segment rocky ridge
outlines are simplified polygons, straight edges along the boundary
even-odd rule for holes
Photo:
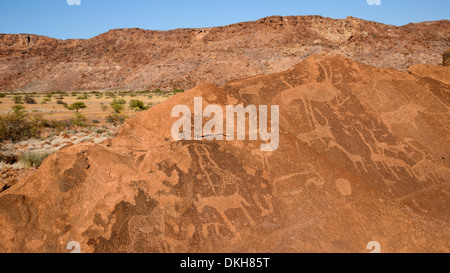
[[[406,71],[409,66],[415,64],[439,65],[441,61],[441,53],[450,48],[450,24],[448,20],[410,24],[400,27],[372,22],[350,17],[346,19],[333,19],[320,16],[273,16],[256,21],[239,23],[227,26],[199,29],[179,29],[167,31],[157,31],[137,29],[116,29],[87,40],[60,40],[36,35],[20,34],[16,35],[0,34],[0,91],[14,91],[37,92],[87,90],[124,89],[142,90],[159,88],[168,89],[175,88],[190,89],[200,82],[207,81],[221,86],[229,81],[259,74],[267,74],[284,71],[312,55],[322,52],[336,53],[365,64],[385,68],[393,68]]]

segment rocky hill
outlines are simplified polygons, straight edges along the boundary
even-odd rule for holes
[[[175,96],[127,121],[116,138],[103,144],[79,144],[64,148],[46,159],[38,171],[0,194],[0,252],[66,252],[67,242],[80,242],[82,252],[368,252],[366,245],[373,240],[379,242],[383,252],[449,252],[450,190],[449,118],[450,86],[440,81],[392,69],[384,69],[359,63],[338,55],[322,54],[312,56],[284,72],[250,77],[229,82],[220,87],[210,84],[200,84],[190,91]],[[280,144],[276,151],[263,153],[260,149],[261,141],[173,141],[171,135],[171,126],[178,118],[170,118],[173,107],[180,104],[193,108],[194,97],[203,97],[204,104],[229,105],[280,105]],[[291,23],[281,20],[271,24],[275,30]],[[281,62],[276,69],[280,69],[289,62]],[[117,31],[105,35],[116,37]],[[314,16],[312,20],[326,20]]]
[[[441,54],[450,47],[450,24],[449,20],[411,24],[399,27],[351,18],[337,20],[318,16],[297,16],[285,17],[275,16],[256,21],[240,23],[227,26],[201,29],[180,29],[168,31],[156,31],[137,29],[123,29],[113,30],[88,40],[59,40],[41,36],[21,34],[17,35],[0,35],[0,91],[27,91],[31,92],[117,89],[134,89],[177,88],[190,89],[199,82],[206,81],[222,86],[228,81],[258,74],[269,74],[286,70],[311,55],[323,52],[337,53],[359,62],[378,67],[405,70],[412,64],[440,65],[441,61]]]

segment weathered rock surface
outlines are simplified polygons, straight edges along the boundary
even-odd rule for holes
[[[447,50],[443,55],[443,66],[450,66],[450,50]]]
[[[222,86],[228,81],[258,74],[268,74],[285,70],[297,64],[309,56],[322,52],[333,52],[372,66],[405,70],[411,65],[419,63],[436,65],[441,64],[442,53],[450,48],[450,24],[448,20],[410,24],[400,27],[391,26],[350,17],[346,19],[336,20],[319,16],[292,16],[286,17],[274,16],[251,22],[245,22],[222,27],[199,29],[180,29],[168,31],[156,31],[137,29],[123,29],[113,30],[88,40],[59,40],[41,36],[22,34],[16,35],[0,34],[0,91],[16,90],[21,91],[56,91],[89,90],[117,88],[119,89],[192,88],[199,82],[206,81]]]
[[[222,89],[210,84],[201,84],[189,91],[172,97],[167,101],[139,114],[124,124],[119,135],[105,146],[83,143],[64,148],[44,161],[43,165],[28,180],[23,180],[0,194],[0,252],[67,252],[66,246],[69,241],[79,241],[83,252],[366,252],[366,244],[371,241],[379,241],[383,252],[449,252],[450,180],[449,118],[450,86],[441,82],[391,69],[382,69],[358,63],[337,55],[315,55],[285,72],[256,76],[228,83]],[[261,152],[260,141],[172,141],[170,130],[177,118],[170,118],[174,105],[183,104],[193,108],[194,96],[203,97],[204,105],[280,105],[280,147],[275,152]]]
[[[436,80],[440,81],[448,85],[450,85],[450,66],[431,65],[421,64],[417,64],[409,67],[407,71],[411,73],[421,77],[427,77]]]

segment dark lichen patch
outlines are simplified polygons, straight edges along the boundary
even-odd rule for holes
[[[72,167],[68,169],[61,173],[56,173],[58,183],[58,187],[60,191],[65,193],[75,188],[85,180],[86,176],[85,171],[90,168],[90,166],[85,155],[82,153],[78,153],[75,161]]]

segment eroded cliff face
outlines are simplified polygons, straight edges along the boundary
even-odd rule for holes
[[[67,252],[66,246],[69,241],[79,241],[83,252],[365,252],[368,241],[379,241],[383,252],[449,252],[449,138],[449,86],[439,81],[391,69],[382,69],[361,64],[339,55],[314,55],[285,72],[256,76],[227,83],[222,89],[210,84],[200,84],[190,91],[177,95],[128,121],[124,125],[119,136],[103,145],[80,144],[64,148],[47,159],[36,173],[0,194],[0,252]],[[275,152],[261,152],[260,141],[172,141],[171,126],[178,118],[170,118],[173,107],[180,104],[193,108],[194,97],[203,97],[204,104],[227,105],[280,105],[280,146]]]
[[[240,23],[222,27],[199,29],[180,29],[168,31],[156,31],[137,29],[127,29],[113,30],[88,40],[58,40],[40,36],[23,34],[15,35],[0,35],[0,91],[18,90],[30,92],[117,89],[133,89],[178,88],[191,89],[199,82],[207,81],[221,86],[229,81],[259,74],[267,74],[284,71],[312,55],[321,52],[337,53],[359,62],[378,67],[406,70],[412,64],[428,64],[437,65],[441,63],[442,53],[450,47],[450,24],[448,20],[415,24],[398,27],[366,21],[350,17],[346,19],[336,20],[319,16],[295,16],[286,17],[274,16],[256,21]]]

